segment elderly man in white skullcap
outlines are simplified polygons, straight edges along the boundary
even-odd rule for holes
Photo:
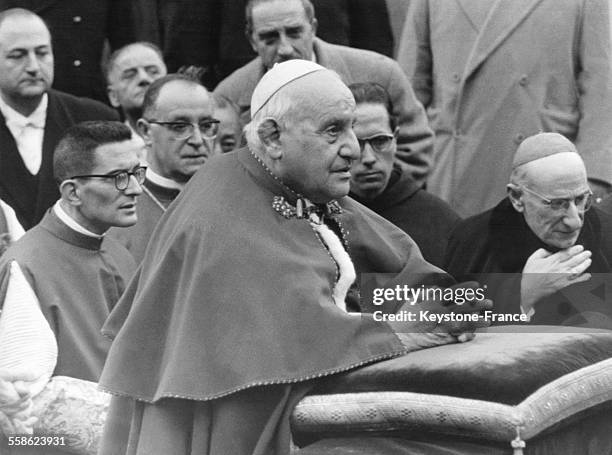
[[[418,286],[417,277],[442,272],[424,261],[414,242],[395,226],[347,197],[350,186],[350,170],[360,151],[352,126],[355,103],[350,92],[335,73],[309,61],[293,60],[276,65],[264,76],[252,95],[253,119],[246,129],[248,147],[212,159],[194,176],[180,198],[168,209],[150,240],[139,276],[133,281],[103,330],[115,340],[100,382],[101,388],[122,397],[114,400],[103,438],[101,454],[175,455],[200,454],[214,455],[289,454],[289,415],[294,405],[320,378],[423,347],[470,339],[471,332],[483,322],[435,325],[399,323],[395,325],[374,318],[369,308],[354,299],[358,273],[386,274],[410,286]],[[430,311],[476,312],[491,306],[489,301],[475,301],[473,305],[443,307],[427,301]],[[403,301],[390,304],[386,311],[393,312]]]
[[[455,277],[477,274],[482,281],[505,281],[506,287],[495,286],[491,291],[497,313],[522,313],[535,323],[578,325],[606,325],[612,320],[609,310],[593,301],[587,302],[590,290],[598,286],[599,281],[591,280],[593,274],[610,273],[612,261],[612,217],[592,207],[592,194],[588,184],[585,166],[573,143],[558,133],[540,133],[525,139],[519,147],[513,160],[510,181],[507,185],[507,197],[494,208],[464,221],[458,225],[451,237],[446,257],[446,269]],[[503,279],[490,276],[486,279],[485,274],[508,274]],[[514,280],[514,286],[508,285]]]

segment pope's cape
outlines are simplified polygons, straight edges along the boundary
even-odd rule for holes
[[[162,218],[151,239],[141,267],[105,327],[105,334],[115,337],[100,382],[101,389],[151,403],[166,397],[209,401],[255,386],[300,382],[332,374],[403,353],[405,349],[387,323],[374,321],[370,315],[350,314],[333,304],[332,292],[338,276],[336,263],[307,220],[285,216],[273,207],[273,196],[281,196],[294,205],[296,197],[265,169],[246,148],[211,160],[195,176]],[[414,242],[401,230],[348,197],[341,200],[342,213],[333,215],[331,225],[340,234],[358,273],[371,272],[392,274],[403,284],[414,285],[425,275],[439,274],[440,270],[424,261]]]

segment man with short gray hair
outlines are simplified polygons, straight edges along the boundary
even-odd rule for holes
[[[146,90],[155,80],[166,75],[167,71],[161,51],[156,45],[146,42],[136,42],[124,46],[112,53],[108,61],[107,80],[107,92],[110,103],[123,114],[124,120],[136,136],[140,138],[136,122],[142,117],[142,107]]]
[[[428,125],[424,109],[418,101],[406,76],[394,60],[374,52],[330,44],[316,37],[317,23],[312,3],[308,0],[250,0],[246,5],[247,33],[250,43],[259,56],[220,82],[214,91],[236,102],[240,107],[244,123],[248,122],[251,109],[251,95],[264,74],[272,68],[274,64],[292,59],[312,60],[336,72],[347,85],[358,82],[377,82],[386,89],[392,99],[394,108],[393,114],[398,116],[399,123],[398,138],[398,159],[406,164],[407,170],[421,186],[427,178],[432,162],[433,135]]]

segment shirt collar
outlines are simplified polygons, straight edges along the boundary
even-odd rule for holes
[[[45,93],[36,109],[27,117],[18,112],[6,103],[0,95],[0,111],[5,118],[7,126],[22,129],[29,125],[37,128],[44,129],[46,121],[46,116],[48,104],[48,95]]]
[[[54,204],[53,208],[54,212],[59,219],[70,228],[77,232],[87,236],[99,239],[104,236],[95,233],[87,229],[80,224],[69,215],[62,207],[60,203],[61,199]]]
[[[146,178],[155,184],[162,187],[167,188],[181,190],[185,187],[185,185],[175,181],[162,176],[153,171],[149,166],[146,171]]]
[[[124,123],[130,130],[133,136],[136,135],[140,137],[140,135],[132,126],[130,122],[126,119],[124,122]]]

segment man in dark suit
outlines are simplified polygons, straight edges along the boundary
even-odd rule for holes
[[[163,49],[164,57],[170,71],[174,72],[182,66],[196,65],[208,69],[202,82],[211,90],[221,80],[253,59],[256,55],[244,33],[244,10],[248,0],[236,0],[221,2],[214,0],[133,0],[138,18],[136,28],[139,39],[154,42]],[[394,43],[385,0],[312,0],[318,19],[318,36],[327,42],[375,51],[391,57]]]
[[[106,40],[112,52],[128,43],[135,41],[134,18],[132,2],[124,0],[0,0],[0,11],[18,7],[27,9],[39,15],[48,26],[52,34],[52,44],[55,49],[61,51],[56,53],[53,88],[81,97],[87,97],[107,102],[105,86],[100,65]]]
[[[400,120],[397,139],[399,160],[406,163],[407,172],[411,174],[418,184],[422,185],[430,169],[433,143],[433,134],[429,128],[423,107],[417,100],[408,79],[396,62],[389,58],[374,52],[330,44],[316,37],[318,24],[312,3],[308,0],[250,0],[246,7],[247,30],[252,46],[259,56],[233,73],[218,85],[215,92],[239,104],[245,123],[249,121],[251,96],[255,87],[264,74],[276,63],[292,59],[314,60],[321,65],[338,73],[346,85],[361,82],[377,82],[388,92],[394,107],[393,113]]]
[[[0,13],[0,164],[0,198],[12,206],[24,228],[28,229],[38,222],[46,211],[60,196],[52,174],[53,150],[64,130],[76,123],[87,120],[116,120],[118,114],[103,104],[50,89],[54,75],[54,61],[49,30],[39,16],[27,10],[16,8]]]

